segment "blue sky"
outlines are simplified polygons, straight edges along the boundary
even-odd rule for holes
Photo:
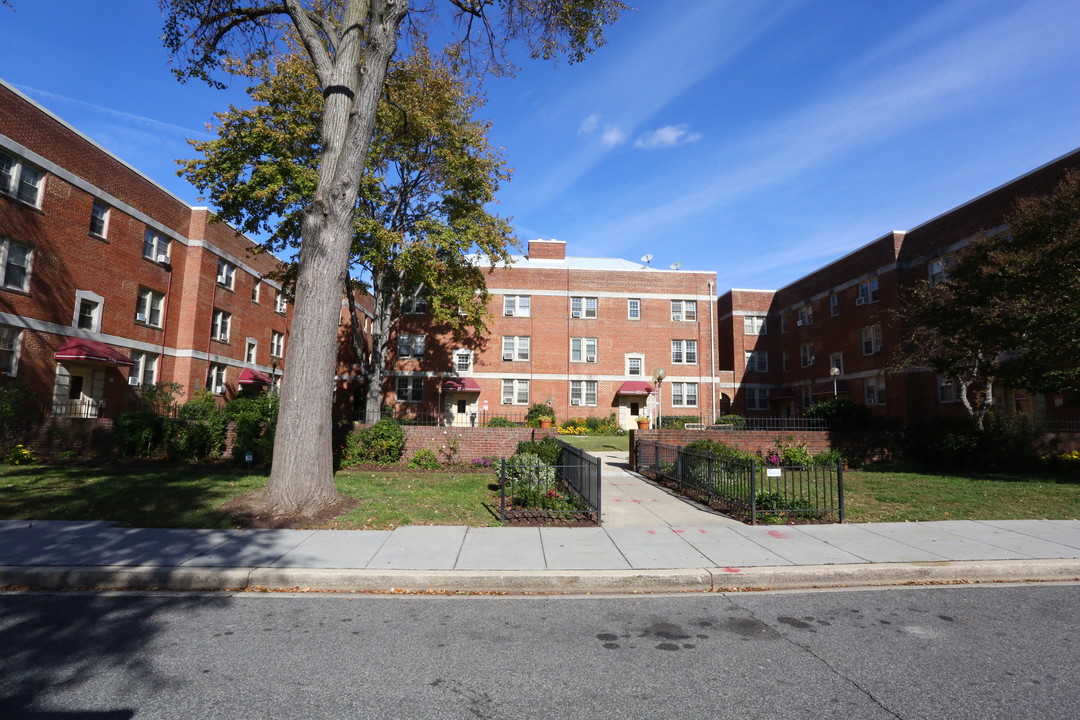
[[[493,121],[492,144],[503,147],[516,175],[501,191],[498,212],[512,217],[519,238],[563,239],[572,255],[636,258],[653,253],[653,266],[718,271],[718,288],[775,288],[894,229],[909,229],[1080,145],[1080,7],[1075,0],[965,0],[893,3],[792,0],[682,0],[678,3],[638,0],[639,8],[609,30],[607,45],[583,64],[528,62],[515,78],[488,81],[485,115]],[[175,176],[175,159],[192,155],[185,138],[205,138],[213,112],[247,100],[240,88],[220,92],[194,83],[180,84],[169,74],[156,3],[149,0],[14,0],[14,11],[0,5],[0,77],[189,203],[200,204],[197,192]]]

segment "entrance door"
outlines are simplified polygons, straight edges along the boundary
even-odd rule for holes
[[[104,371],[86,366],[58,364],[54,391],[53,416],[84,418],[98,418],[103,403],[104,381]]]
[[[456,393],[452,392],[446,394],[446,408],[449,424],[454,427],[472,427],[476,421],[477,416],[476,393]]]
[[[619,408],[618,417],[620,427],[625,430],[636,429],[638,418],[645,414],[646,404],[647,400],[646,396],[619,395]]]

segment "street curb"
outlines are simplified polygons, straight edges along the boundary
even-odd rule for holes
[[[517,594],[614,594],[765,590],[1040,581],[1080,581],[1080,559],[964,561],[916,563],[637,570],[553,570],[531,571],[397,570],[300,568],[76,567],[0,567],[0,589],[67,590],[272,591],[423,593],[427,592]]]

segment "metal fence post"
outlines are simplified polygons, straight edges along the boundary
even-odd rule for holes
[[[756,505],[757,488],[756,477],[757,468],[756,467],[756,461],[751,457],[750,464],[750,499],[751,525],[756,525],[757,514]]]
[[[843,459],[837,459],[837,480],[839,507],[839,517],[840,523],[845,523],[845,518],[844,487],[843,482]]]
[[[713,454],[710,449],[707,453],[707,470],[706,474],[707,492],[707,501],[710,506],[713,502],[714,476],[713,478],[714,458]]]
[[[500,462],[500,524],[504,526],[506,517],[506,459],[502,458]]]

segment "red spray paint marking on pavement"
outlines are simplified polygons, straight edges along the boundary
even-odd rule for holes
[[[647,530],[648,534],[656,534],[655,531],[651,530]]]
[[[789,537],[786,534],[780,531],[776,530],[771,530],[767,532],[771,536],[778,539],[785,539]]]
[[[741,570],[737,568],[727,567],[722,568],[723,572],[736,573],[741,572]]]
[[[686,531],[683,529],[674,529],[674,532],[677,533],[683,533]]]
[[[699,533],[703,534],[707,534],[709,532],[705,529],[699,529]]]

